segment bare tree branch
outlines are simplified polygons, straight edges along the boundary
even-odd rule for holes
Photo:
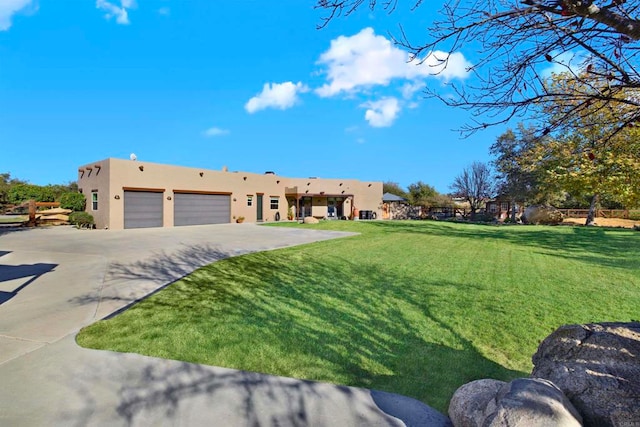
[[[447,52],[434,67],[434,73],[442,72],[442,65],[447,65],[449,54],[477,50],[481,55],[469,69],[473,79],[448,82],[444,91],[441,86],[426,89],[426,95],[440,99],[444,104],[469,110],[475,118],[460,129],[467,135],[490,126],[505,123],[515,118],[529,118],[535,120],[540,135],[560,130],[571,123],[573,118],[588,111],[591,103],[597,101],[612,109],[622,109],[627,111],[618,124],[618,129],[633,125],[640,117],[640,95],[629,97],[629,90],[640,90],[640,76],[637,62],[640,49],[640,22],[637,18],[640,1],[613,0],[609,5],[600,0],[448,0],[440,10],[440,17],[430,26],[423,42],[416,43],[408,39],[403,26],[394,42],[409,51],[416,62],[423,62],[436,51]],[[401,4],[402,0],[390,0],[379,3],[375,0],[319,0],[316,7],[327,11],[321,27],[342,14],[349,15],[365,4],[371,9],[380,8],[390,13]],[[568,93],[548,83],[551,69],[566,73],[571,79],[581,81],[581,91]],[[563,113],[550,118],[544,107],[548,105],[564,105],[568,106]],[[409,8],[432,7],[430,3],[408,0]]]

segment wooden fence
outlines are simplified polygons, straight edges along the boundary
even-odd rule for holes
[[[597,209],[596,217],[606,218],[610,218],[629,219],[629,210]],[[589,210],[587,209],[557,209],[563,213],[565,217],[576,218],[587,218]]]
[[[32,227],[36,225],[36,211],[38,207],[44,207],[55,208],[60,206],[60,202],[36,202],[35,200],[31,200],[28,202],[29,210],[29,219],[27,223],[28,226]]]

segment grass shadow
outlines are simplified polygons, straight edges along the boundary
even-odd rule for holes
[[[352,222],[342,221],[303,227],[310,229],[356,231],[360,236],[295,248],[231,258],[199,269],[118,316],[91,326],[77,337],[81,345],[265,373],[376,389],[411,396],[445,412],[452,393],[461,385],[478,378],[510,379],[528,375],[530,357],[541,340],[561,324],[623,319],[637,308],[638,237],[629,231],[562,227],[510,227],[416,221],[396,222]],[[114,266],[113,276],[123,281],[163,278],[206,248],[192,248],[173,260],[171,256],[135,264]],[[605,286],[610,280],[627,281],[612,290]]]
[[[416,398],[442,411],[446,411],[449,399],[457,387],[472,380],[486,377],[507,380],[528,374],[508,369],[482,355],[471,341],[463,337],[431,308],[430,299],[441,298],[437,288],[460,287],[457,283],[432,283],[428,286],[407,276],[390,276],[388,271],[338,258],[310,259],[299,252],[289,251],[285,257],[264,253],[229,259],[201,269],[111,320],[94,324],[78,336],[79,343],[90,347],[111,349],[231,368],[382,390]],[[127,275],[129,270],[124,267],[118,274]]]

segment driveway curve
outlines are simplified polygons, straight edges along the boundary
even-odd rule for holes
[[[0,379],[0,425],[15,426],[73,425],[144,426],[148,425],[221,426],[357,426],[448,425],[448,419],[420,402],[394,394],[306,381],[129,354],[84,349],[75,344],[75,335],[83,327],[105,317],[202,266],[227,257],[348,236],[350,233],[261,226],[250,224],[226,224],[220,225],[114,231],[104,230],[81,231],[68,227],[32,229],[0,229]]]

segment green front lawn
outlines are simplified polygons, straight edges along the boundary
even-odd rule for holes
[[[305,227],[360,232],[358,236],[228,259],[204,267],[111,320],[96,323],[80,332],[77,342],[86,347],[129,352],[266,373],[378,389],[414,397],[444,412],[454,389],[471,380],[487,377],[506,380],[530,373],[532,356],[541,340],[561,324],[606,321],[627,321],[640,318],[640,233],[627,230],[575,227],[487,226],[433,222],[359,222],[333,221]]]

